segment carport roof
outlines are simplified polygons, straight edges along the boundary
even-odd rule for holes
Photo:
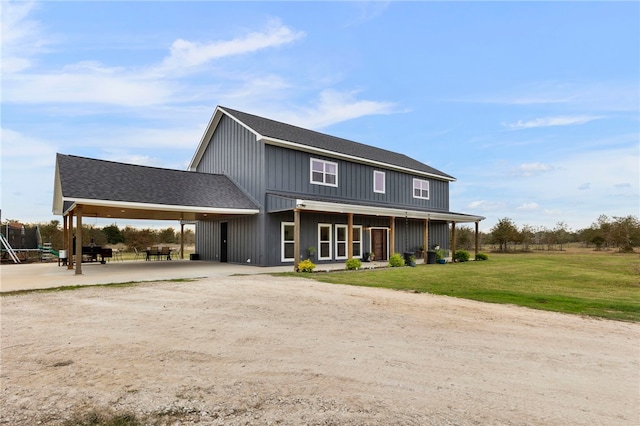
[[[191,220],[203,219],[211,215],[230,214],[257,214],[260,208],[236,185],[227,177],[223,175],[184,171],[136,165],[88,158],[57,153],[56,161],[53,208],[53,214],[67,214],[70,209],[79,204],[83,204],[83,215],[92,215],[99,217],[142,219]]]

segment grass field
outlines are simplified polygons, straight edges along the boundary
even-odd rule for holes
[[[419,265],[413,268],[407,267],[325,273],[303,274],[310,278],[329,283],[376,287],[429,293],[463,298],[492,303],[512,304],[531,308],[625,321],[640,322],[640,257],[637,253],[622,254],[611,251],[604,252],[570,249],[556,252],[537,251],[530,253],[490,254],[487,261],[470,262],[440,265]]]

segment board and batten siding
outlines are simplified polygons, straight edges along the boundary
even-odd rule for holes
[[[221,246],[220,223],[227,222],[227,263],[244,263],[264,266],[264,238],[258,231],[260,222],[264,219],[264,215],[232,216],[216,220],[200,221],[196,223],[196,246],[201,260],[219,261],[221,254]]]
[[[223,116],[197,167],[197,172],[223,174],[229,177],[242,188],[262,207],[264,200],[265,185],[264,152],[264,144],[258,141],[253,133],[229,117]]]
[[[265,149],[265,166],[267,170],[266,191],[293,193],[300,197],[307,195],[333,198],[337,201],[353,203],[364,202],[392,207],[425,208],[434,210],[449,211],[449,185],[448,181],[439,180],[353,162],[267,145]],[[319,159],[338,163],[338,187],[314,184],[310,182],[310,158]],[[429,200],[413,198],[413,178],[417,178],[429,181]],[[376,193],[373,189],[373,170],[385,171],[385,193]]]

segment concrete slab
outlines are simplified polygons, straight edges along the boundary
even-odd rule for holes
[[[82,263],[82,275],[76,275],[74,270],[70,270],[65,266],[60,266],[56,263],[2,264],[0,268],[0,292],[52,288],[64,286],[74,286],[177,279],[220,277],[242,274],[264,274],[280,272],[292,272],[292,265],[272,267],[262,267],[249,265],[202,261],[179,260],[163,261],[139,261],[110,261],[105,264],[95,263]],[[316,271],[327,271],[344,269],[344,263],[318,265]],[[386,266],[385,262],[366,263],[367,267],[377,267]]]

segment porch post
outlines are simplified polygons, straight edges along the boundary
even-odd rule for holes
[[[454,257],[456,249],[455,227],[456,223],[454,220],[452,223],[451,241],[450,245],[451,249],[451,254],[453,260],[454,258]]]
[[[298,271],[298,265],[300,261],[300,210],[296,208],[294,211],[294,271]]]
[[[76,236],[76,259],[75,257],[76,264],[76,268],[75,275],[82,275],[82,205],[78,205],[76,208],[77,212],[77,217],[76,221],[77,225]]]
[[[477,258],[479,250],[479,223],[477,220],[475,223],[475,258]]]
[[[424,248],[423,253],[424,263],[427,263],[428,242],[429,226],[429,220],[428,218],[424,220],[423,245]]]
[[[67,216],[63,216],[63,234],[62,232],[63,239],[62,244],[62,248],[66,250],[67,246],[68,236],[67,222],[68,220]]]
[[[180,259],[184,259],[184,223],[181,222],[181,236],[180,241],[181,239],[180,250]]]
[[[66,247],[68,251],[67,258],[68,258],[67,267],[68,270],[72,270],[74,265],[73,248],[73,215],[74,217],[73,210],[68,213],[68,220],[69,224],[68,231],[67,243]]]
[[[390,225],[389,246],[389,250],[388,257],[389,257],[395,253],[395,217],[391,215],[390,220]]]
[[[348,217],[347,246],[347,253],[348,259],[352,259],[353,257],[353,213],[347,213]]]

